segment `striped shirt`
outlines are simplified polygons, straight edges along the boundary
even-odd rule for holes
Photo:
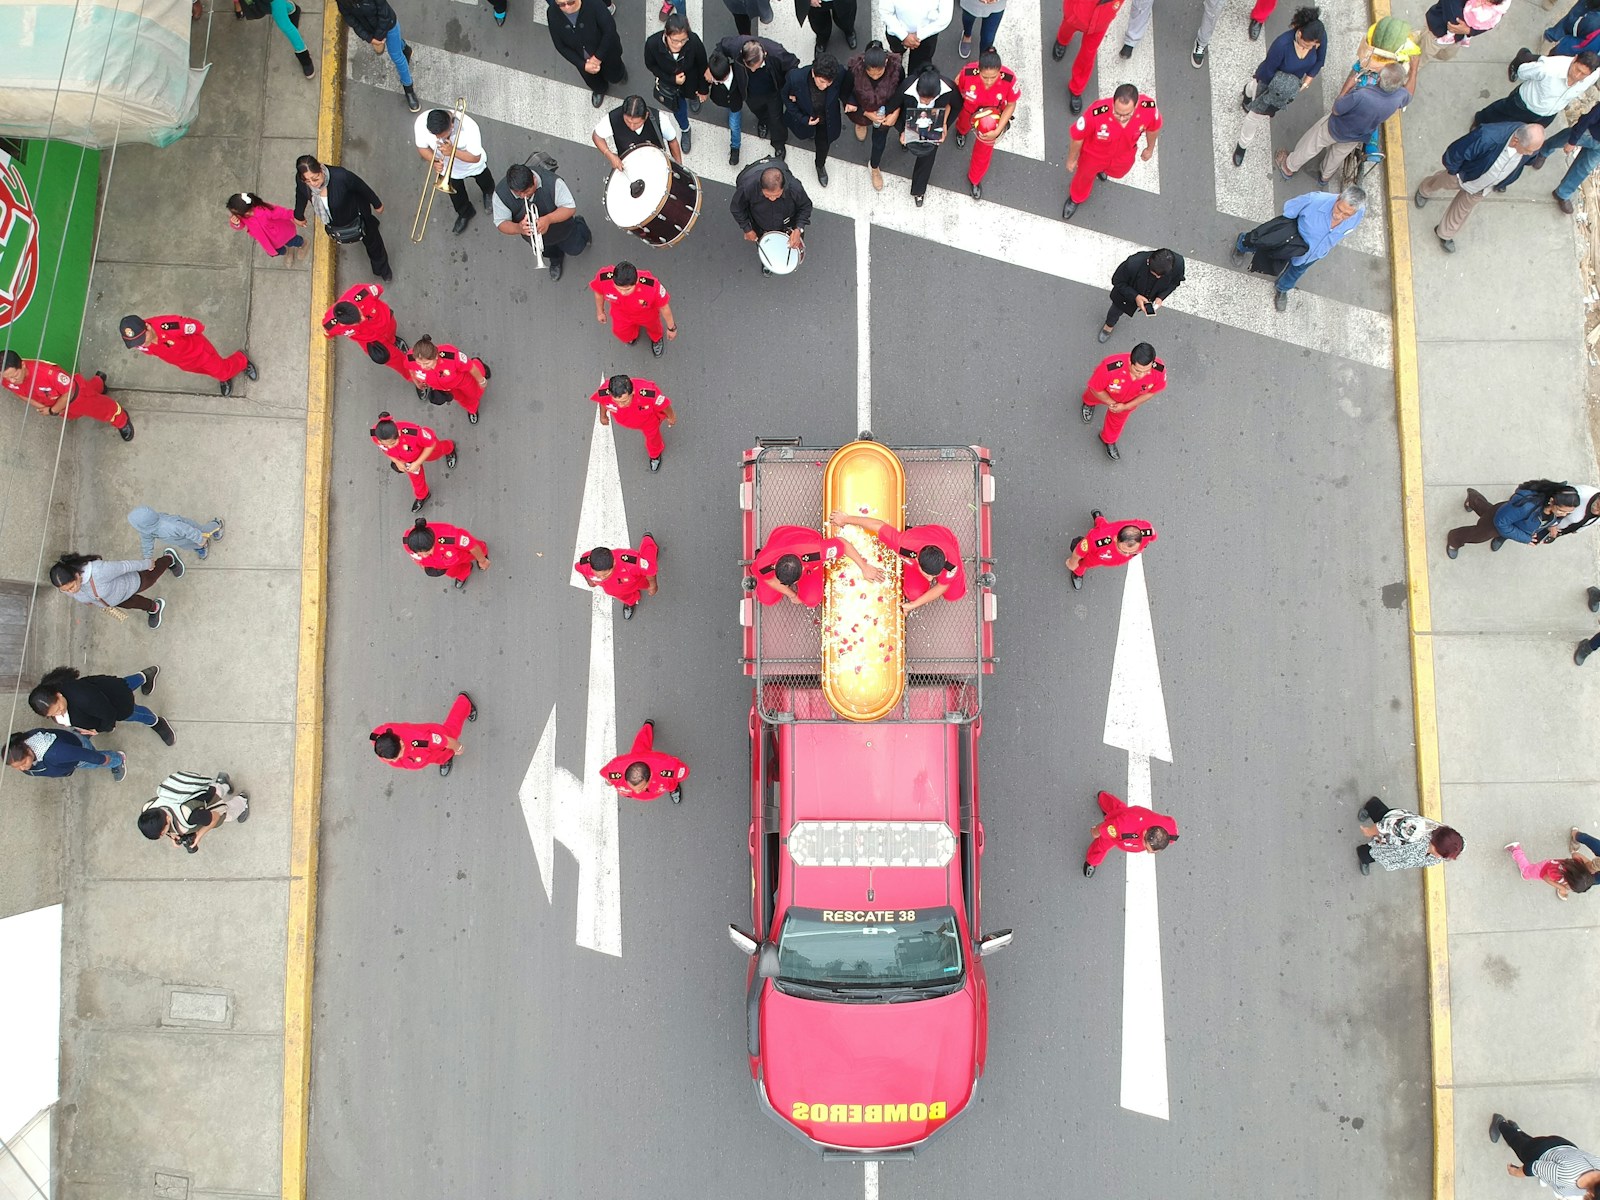
[[[170,775],[159,784],[157,796],[143,805],[143,811],[159,808],[169,813],[178,834],[192,833],[198,823],[197,818],[207,811],[216,780],[212,777],[181,771]]]
[[[1587,1195],[1586,1190],[1577,1186],[1576,1181],[1585,1174],[1600,1170],[1600,1157],[1569,1145],[1555,1146],[1539,1157],[1532,1165],[1532,1174],[1561,1197],[1580,1198]]]

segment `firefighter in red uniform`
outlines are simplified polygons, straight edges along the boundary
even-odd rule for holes
[[[418,339],[406,356],[406,374],[416,388],[418,397],[436,405],[446,404],[453,400],[467,411],[469,423],[478,424],[480,403],[487,381],[493,376],[487,364],[449,344],[436,344],[428,335]]]
[[[1063,0],[1063,16],[1052,50],[1052,58],[1058,62],[1064,58],[1073,34],[1082,34],[1082,40],[1074,60],[1068,85],[1070,110],[1075,114],[1080,113],[1083,107],[1082,98],[1094,69],[1098,48],[1107,30],[1122,6],[1123,0]]]
[[[658,590],[659,551],[657,541],[646,531],[638,549],[596,547],[582,555],[574,567],[590,587],[597,587],[622,603],[622,619],[630,620],[642,595],[655,595]]]
[[[1069,195],[1062,212],[1063,220],[1071,220],[1079,205],[1089,198],[1097,178],[1120,179],[1132,169],[1136,153],[1147,162],[1153,155],[1162,121],[1154,99],[1141,93],[1131,84],[1121,84],[1111,98],[1098,101],[1071,128],[1071,139],[1065,168],[1070,180]],[[1137,151],[1141,135],[1145,142],[1143,152]]]
[[[856,564],[868,579],[877,579],[881,573],[876,566],[866,561],[846,539],[824,538],[816,529],[785,524],[774,528],[763,547],[757,553],[751,568],[756,599],[764,605],[776,604],[783,598],[806,607],[817,607],[822,601],[827,568],[843,556]]]
[[[439,438],[435,431],[425,426],[394,420],[388,412],[381,412],[376,423],[369,431],[373,441],[391,461],[392,468],[409,476],[414,496],[411,512],[419,512],[431,494],[425,472],[425,463],[443,456],[447,469],[453,469],[457,463],[456,445],[452,440]]]
[[[1157,540],[1157,534],[1147,522],[1135,520],[1107,521],[1100,510],[1092,510],[1093,524],[1091,530],[1076,541],[1066,564],[1073,589],[1082,589],[1084,571],[1093,568],[1122,566]]]
[[[1099,436],[1108,456],[1115,461],[1121,458],[1116,444],[1130,413],[1164,389],[1168,381],[1164,366],[1149,343],[1140,342],[1128,355],[1112,355],[1102,361],[1087,381],[1082,398],[1081,417],[1086,424],[1093,420],[1093,406],[1105,406],[1106,413]]]
[[[136,434],[127,412],[105,392],[105,374],[99,371],[87,379],[44,360],[24,359],[13,350],[5,350],[0,358],[0,385],[19,396],[39,412],[71,420],[85,418],[106,422],[115,427],[125,442],[131,442]]]
[[[965,595],[966,581],[960,558],[959,544],[953,532],[944,526],[932,524],[912,526],[902,532],[883,520],[834,511],[829,518],[833,526],[855,525],[866,529],[903,559],[902,575],[906,613],[938,599],[959,600]]]
[[[486,570],[491,565],[485,544],[464,529],[438,522],[430,523],[419,516],[402,540],[408,554],[432,577],[447,575],[454,581],[456,590],[464,590],[475,562],[479,570]]]
[[[977,132],[967,174],[971,196],[975,199],[982,199],[981,185],[991,162],[995,143],[1008,129],[1021,94],[1020,83],[1014,72],[1004,67],[998,52],[991,48],[980,52],[978,62],[962,68],[956,78],[957,89],[963,99],[963,107],[955,125],[957,147],[963,146],[976,125]]]
[[[1110,793],[1101,790],[1097,798],[1105,819],[1095,826],[1093,840],[1086,851],[1083,871],[1084,877],[1092,877],[1113,846],[1129,853],[1160,852],[1180,836],[1174,819],[1140,806],[1129,805]]]
[[[409,368],[404,356],[410,347],[397,333],[397,323],[391,308],[381,298],[384,289],[377,283],[362,283],[350,287],[325,314],[322,324],[326,338],[345,337],[361,347],[373,362],[387,366],[409,379]]]
[[[671,400],[663,394],[656,382],[620,374],[612,376],[589,398],[600,407],[600,424],[609,426],[613,418],[624,427],[639,430],[643,433],[651,472],[659,471],[665,445],[660,430],[663,422],[669,427],[675,426],[677,417]]]
[[[615,757],[602,768],[601,777],[624,797],[647,802],[669,793],[674,804],[682,802],[682,783],[690,774],[690,768],[677,757],[653,750],[654,721],[647,719],[639,730],[629,751]]]
[[[670,305],[670,296],[662,283],[652,274],[639,271],[632,263],[620,261],[613,266],[601,269],[589,285],[595,294],[597,322],[606,323],[606,302],[610,301],[612,330],[618,339],[629,345],[635,344],[642,329],[649,334],[653,355],[660,357],[664,350],[663,338],[675,341],[678,330]]]
[[[242,372],[251,381],[258,379],[258,369],[242,349],[224,358],[204,335],[204,325],[196,319],[174,314],[145,319],[135,315],[124,316],[120,323],[120,332],[126,348],[140,350],[185,371],[208,375],[220,381],[220,393],[225,396],[232,395],[232,379]]]
[[[459,736],[465,721],[477,721],[478,710],[468,694],[463,692],[458,694],[444,723],[423,723],[417,724],[385,723],[374,729],[368,736],[378,757],[397,769],[419,770],[428,765],[437,765],[441,776],[449,776],[453,758],[463,751]]]

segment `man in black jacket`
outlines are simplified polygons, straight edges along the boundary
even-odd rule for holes
[[[352,31],[371,46],[375,54],[388,53],[395,66],[408,109],[414,113],[420,111],[420,103],[415,93],[409,63],[412,51],[400,31],[397,15],[387,0],[337,0],[339,11]]]
[[[314,209],[335,241],[345,243],[359,239],[366,248],[372,273],[385,282],[392,280],[392,273],[376,215],[384,210],[381,199],[358,175],[340,167],[322,165],[313,155],[302,155],[296,162],[294,219],[301,228],[307,225],[306,211],[308,204]]]
[[[730,140],[729,165],[737,165],[740,161],[743,108],[746,100],[743,82],[730,56],[719,46],[709,53],[705,77],[711,102],[728,110],[728,125]]]
[[[771,138],[774,154],[781,159],[786,153],[787,134],[783,113],[783,91],[789,73],[800,67],[799,59],[774,40],[755,36],[736,35],[722,39],[717,48],[730,58],[739,90],[758,122],[757,135]]]
[[[1140,312],[1153,316],[1184,280],[1185,266],[1182,256],[1169,249],[1164,248],[1151,251],[1137,251],[1122,262],[1114,272],[1110,294],[1111,303],[1097,340],[1102,343],[1108,340],[1114,327],[1123,315],[1133,315]]]
[[[590,88],[592,105],[597,109],[603,104],[609,85],[626,82],[627,72],[622,59],[622,46],[613,17],[603,0],[549,0],[548,25],[552,43],[559,54],[576,68],[583,83]]]
[[[789,247],[797,249],[802,246],[804,229],[811,221],[813,206],[804,188],[781,161],[768,159],[746,168],[737,179],[730,207],[731,213],[748,241],[757,243],[764,233],[787,232]],[[763,264],[763,274],[770,273]]]

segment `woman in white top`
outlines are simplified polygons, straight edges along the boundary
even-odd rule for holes
[[[169,547],[155,560],[106,561],[97,555],[65,554],[49,570],[51,585],[78,602],[106,608],[133,609],[147,613],[147,626],[152,630],[160,627],[165,599],[151,599],[141,594],[169,571],[175,579],[184,575],[184,567],[176,552]]]

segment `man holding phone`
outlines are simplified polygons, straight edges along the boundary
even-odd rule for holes
[[[1166,247],[1152,251],[1137,251],[1122,262],[1113,274],[1110,296],[1111,303],[1097,341],[1103,343],[1110,339],[1113,328],[1123,315],[1133,315],[1139,311],[1153,317],[1168,297],[1183,283],[1185,266],[1182,256]]]

